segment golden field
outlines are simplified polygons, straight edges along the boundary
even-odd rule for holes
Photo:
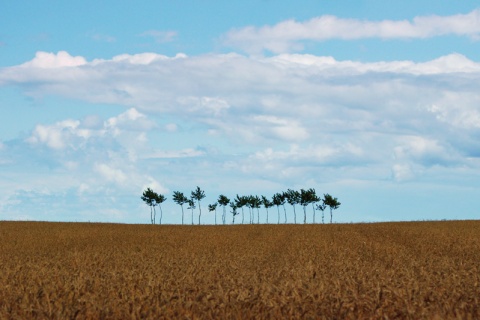
[[[175,226],[130,225],[114,224],[21,222],[0,222],[0,319],[147,319],[173,318],[178,319],[270,319],[289,318],[322,319],[400,318],[404,319],[437,318],[480,319],[480,221],[455,221],[363,224],[299,225]]]

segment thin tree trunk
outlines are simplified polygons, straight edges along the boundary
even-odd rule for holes
[[[161,206],[162,205],[159,205],[160,213],[160,219],[159,223],[161,226],[163,213]]]
[[[315,210],[314,203],[312,203],[313,215],[313,222],[315,225]]]
[[[293,206],[294,214],[294,222],[296,225],[296,214],[295,205],[291,205]]]
[[[182,211],[182,226],[184,223],[184,213],[183,204],[181,205]]]
[[[306,206],[303,206],[304,216],[304,224],[306,224]]]
[[[153,224],[157,223],[156,222],[156,213],[155,206],[153,206],[153,210],[154,214],[153,219]]]
[[[330,208],[330,214],[331,218],[330,223],[332,223],[333,217],[332,208]]]
[[[257,224],[260,224],[259,213],[259,208],[257,208]]]
[[[244,224],[244,210],[242,205],[241,210],[242,208],[242,224]]]
[[[283,205],[285,216],[285,225],[287,222],[287,215],[285,205]]]
[[[201,223],[201,205],[200,201],[198,201],[199,209],[199,226]]]
[[[266,220],[267,225],[269,223],[268,219],[269,221],[269,215],[268,208],[266,208],[267,215]]]
[[[150,206],[151,212],[151,224],[153,225],[154,224],[153,215],[153,206]]]

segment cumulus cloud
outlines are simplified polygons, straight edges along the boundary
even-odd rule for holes
[[[60,51],[56,54],[52,53],[38,51],[34,59],[21,65],[21,67],[28,68],[46,68],[44,69],[52,68],[73,67],[80,66],[86,64],[85,58],[78,56],[71,56],[68,52],[64,51]]]
[[[449,35],[464,36],[478,39],[480,32],[480,8],[469,13],[449,16],[439,16],[435,15],[415,17],[412,21],[404,20],[389,20],[375,21],[339,18],[335,16],[325,15],[302,22],[287,20],[272,26],[255,27],[251,26],[232,30],[223,36],[223,42],[228,45],[240,48],[248,52],[256,53],[266,50],[276,53],[281,53],[302,50],[303,46],[302,41],[324,41],[332,39],[350,40],[367,38],[398,39],[426,38]]]
[[[90,135],[88,130],[77,130],[80,123],[79,121],[71,120],[65,120],[57,123],[53,125],[37,125],[32,134],[26,141],[32,144],[44,144],[53,149],[62,149],[66,147],[69,141],[71,141],[72,137],[81,137],[86,138]]]

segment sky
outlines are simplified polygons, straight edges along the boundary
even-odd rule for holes
[[[188,195],[199,185],[207,197],[201,201],[202,223],[214,223],[214,214],[206,208],[221,195],[271,195],[291,189],[314,188],[319,196],[328,193],[338,198],[342,205],[334,213],[335,223],[417,220],[478,219],[480,215],[480,9],[477,1],[429,0],[381,1],[311,0],[231,0],[59,1],[5,0],[0,3],[0,220],[83,221],[131,223],[150,223],[150,210],[139,198],[147,187],[168,197],[162,208],[164,224],[181,224],[181,208],[171,200],[174,190]],[[288,222],[293,222],[293,208],[287,204]],[[185,209],[186,220],[189,224],[191,212]],[[271,222],[277,209],[271,208]],[[314,212],[308,211],[308,223]],[[261,221],[266,218],[262,208]]]

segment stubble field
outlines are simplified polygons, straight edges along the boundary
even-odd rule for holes
[[[191,319],[211,318],[220,319],[268,319],[291,318],[317,319],[402,318],[461,318],[480,319],[480,221],[458,221],[454,222],[427,222],[335,225],[248,225],[226,226],[166,226],[74,223],[0,222],[0,319],[48,318],[53,319],[158,319],[162,318]]]

